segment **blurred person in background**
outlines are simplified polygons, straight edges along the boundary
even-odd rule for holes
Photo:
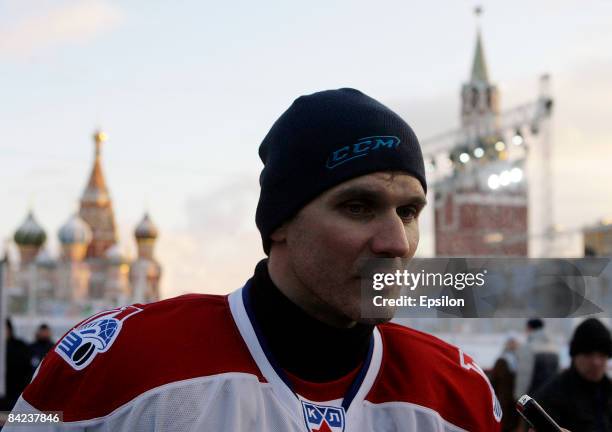
[[[516,376],[514,394],[516,399],[525,394],[531,394],[538,390],[541,386],[556,375],[559,371],[559,360],[558,349],[552,342],[545,331],[544,321],[538,318],[534,318],[527,321],[526,326],[527,341],[519,347],[516,353]]]
[[[598,319],[590,318],[580,324],[576,329],[570,343],[570,355],[572,359],[571,367],[563,372],[548,383],[534,396],[542,406],[557,422],[574,431],[587,432],[612,432],[612,386],[609,378],[606,374],[608,360],[612,355],[612,339],[609,331]]]
[[[55,345],[51,338],[51,331],[49,327],[46,323],[42,323],[38,328],[35,334],[35,340],[30,346],[31,354],[32,352],[31,363],[33,368],[36,369],[44,357],[51,348]]]
[[[519,416],[514,407],[516,398],[514,392],[516,373],[516,353],[519,346],[519,342],[516,334],[510,334],[506,341],[502,352],[500,356],[496,361],[490,373],[491,382],[502,408],[504,414],[502,418],[502,431],[506,432],[510,432],[515,430],[519,424]]]
[[[26,343],[14,335],[14,330],[11,320],[7,317],[6,324],[6,360],[5,381],[6,385],[4,398],[0,399],[0,410],[11,410],[15,404],[21,393],[31,380],[33,371],[31,364],[31,353]]]

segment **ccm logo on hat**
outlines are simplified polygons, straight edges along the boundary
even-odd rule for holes
[[[372,152],[385,149],[394,149],[398,147],[400,143],[399,137],[393,136],[371,136],[369,137],[360,138],[355,144],[344,146],[332,152],[327,160],[326,166],[328,169],[332,169],[346,162],[356,158],[366,156]]]

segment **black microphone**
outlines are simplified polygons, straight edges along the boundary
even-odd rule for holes
[[[533,428],[538,432],[563,432],[563,430],[533,398],[526,394],[519,398],[516,404],[516,409],[519,413],[529,424]]]

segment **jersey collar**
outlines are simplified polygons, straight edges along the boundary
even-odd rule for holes
[[[266,345],[265,337],[257,326],[250,304],[250,280],[245,286],[229,295],[229,302],[231,313],[240,333],[262,374],[271,385],[278,398],[290,412],[297,414],[301,419],[302,411],[301,404],[297,396],[291,388],[290,382],[282,369],[276,362]],[[382,358],[382,339],[378,329],[374,328],[367,357],[364,361],[362,368],[353,382],[343,400],[342,405],[346,412],[347,422],[350,422],[351,413],[356,411],[355,406],[360,406],[374,383],[380,369]]]

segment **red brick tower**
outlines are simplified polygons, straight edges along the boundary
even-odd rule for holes
[[[480,32],[478,31],[470,81],[463,85],[461,110],[462,136],[450,156],[453,165],[452,174],[437,183],[435,189],[435,256],[528,256],[528,212],[527,185],[523,178],[525,155],[517,157],[520,141],[505,142],[499,127],[499,96],[497,87],[489,81]]]

